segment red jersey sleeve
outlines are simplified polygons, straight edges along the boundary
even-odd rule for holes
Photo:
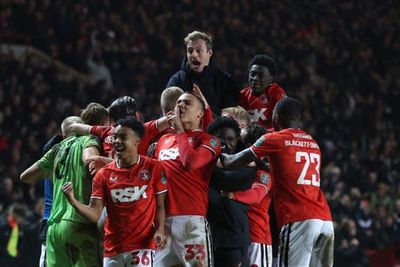
[[[100,137],[102,141],[104,140],[104,136],[107,135],[112,127],[110,126],[99,126],[95,125],[90,128],[90,134],[96,135],[96,136]]]
[[[278,85],[279,84],[274,83],[272,86],[272,93],[271,91],[272,98],[276,104],[279,100],[280,100],[286,96],[286,94],[283,88]]]
[[[96,174],[92,181],[92,191],[91,198],[105,199],[104,180],[103,176],[104,177],[102,172],[101,171],[97,173]]]
[[[268,193],[271,189],[272,182],[271,175],[269,172],[262,170],[258,170],[256,174],[256,177],[251,188],[247,190],[239,192],[235,192],[234,195],[234,199],[238,201],[242,202],[246,204],[251,204],[260,203]]]
[[[216,152],[208,147],[203,145],[202,143],[196,147],[192,147],[186,134],[187,133],[180,133],[176,135],[179,152],[180,157],[182,164],[186,170],[191,170],[199,168],[207,164],[214,159]]]
[[[268,192],[265,187],[259,184],[253,184],[252,188],[249,189],[244,191],[235,192],[234,195],[233,199],[242,203],[250,205],[253,204],[260,203],[267,194]]]
[[[145,133],[141,141],[138,146],[138,154],[143,155],[147,155],[147,152],[148,148],[152,142],[153,140],[159,133],[160,132],[158,128],[157,121],[155,120],[154,120],[144,123]]]
[[[205,131],[208,126],[213,120],[213,115],[212,111],[210,107],[208,107],[205,111],[205,113],[202,119],[201,124],[201,129]]]
[[[210,150],[213,154],[213,159],[218,158],[221,153],[221,146],[220,141],[217,137],[207,134],[206,134],[202,136],[200,142],[200,146],[204,147]]]
[[[257,140],[250,148],[250,149],[254,155],[258,158],[262,158],[266,156],[270,153],[272,153],[280,150],[282,146],[279,144],[284,141],[280,138],[278,131],[273,133],[269,133],[264,135]]]
[[[161,163],[157,161],[157,165],[156,166],[154,175],[155,175],[154,183],[155,193],[158,194],[163,193],[167,191],[167,178],[164,170]]]

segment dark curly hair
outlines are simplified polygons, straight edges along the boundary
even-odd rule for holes
[[[133,118],[123,118],[125,119],[120,119],[116,122],[115,126],[117,126],[126,127],[131,129],[136,133],[142,138],[144,135],[145,131],[144,127],[142,123]]]
[[[245,133],[242,137],[242,142],[243,142],[245,146],[253,144],[257,141],[260,137],[268,132],[266,128],[256,123],[250,123],[245,129]]]
[[[232,118],[223,116],[224,117],[218,117],[213,121],[211,123],[207,128],[207,132],[211,134],[215,133],[218,130],[224,128],[230,128],[234,130],[238,138],[240,135],[240,128],[238,123]]]
[[[267,67],[272,76],[275,76],[277,73],[277,66],[273,58],[267,55],[259,54],[260,55],[255,55],[250,61],[248,67],[249,71],[252,65],[259,65]]]

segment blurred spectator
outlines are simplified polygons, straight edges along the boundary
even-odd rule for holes
[[[24,232],[22,225],[23,224],[26,212],[26,207],[22,205],[18,204],[11,204],[6,214],[1,218],[0,225],[0,266],[4,266],[13,267],[25,266],[24,261],[24,254],[28,251],[25,245]]]
[[[360,267],[366,265],[365,256],[360,248],[361,245],[358,236],[356,224],[353,219],[347,219],[342,221],[340,227],[336,233],[335,240],[336,238],[335,259],[335,266],[349,266]]]

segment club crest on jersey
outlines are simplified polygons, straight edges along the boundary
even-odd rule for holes
[[[265,94],[261,94],[263,95],[260,95],[260,101],[265,104],[269,103],[268,102],[268,100]]]
[[[110,176],[110,179],[109,177],[110,182],[116,182],[118,178],[119,177],[114,176]]]
[[[265,140],[264,136],[260,137],[255,143],[254,146],[258,147],[262,145],[263,144]]]
[[[188,140],[189,143],[192,144],[195,142],[195,138],[193,137],[189,137]]]
[[[214,138],[213,137],[210,141],[211,146],[215,148],[218,147],[218,143],[219,144],[217,140]]]
[[[141,171],[140,171],[138,175],[141,180],[148,180],[150,178],[151,174],[152,173],[148,170],[143,170]]]
[[[260,181],[265,184],[268,184],[270,179],[270,176],[268,174],[264,173],[263,173],[260,178]]]

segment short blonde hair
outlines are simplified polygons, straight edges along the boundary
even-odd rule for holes
[[[162,111],[164,115],[170,111],[174,111],[174,108],[177,100],[184,92],[181,88],[174,86],[173,87],[169,87],[163,90],[163,91],[160,98],[160,106]]]
[[[184,42],[186,46],[187,45],[189,41],[202,40],[204,40],[206,44],[207,50],[213,49],[212,48],[212,37],[204,32],[196,31],[194,31],[190,33],[184,38]]]
[[[71,133],[69,129],[71,125],[71,124],[76,123],[83,123],[83,119],[82,121],[81,117],[75,116],[68,116],[70,117],[65,118],[62,123],[61,125],[62,135],[65,136],[69,136]]]
[[[243,107],[239,106],[234,106],[236,107],[228,107],[221,110],[221,115],[223,116],[225,115],[232,116],[240,120],[244,120],[248,124],[250,123],[250,119],[249,115],[245,109]]]

